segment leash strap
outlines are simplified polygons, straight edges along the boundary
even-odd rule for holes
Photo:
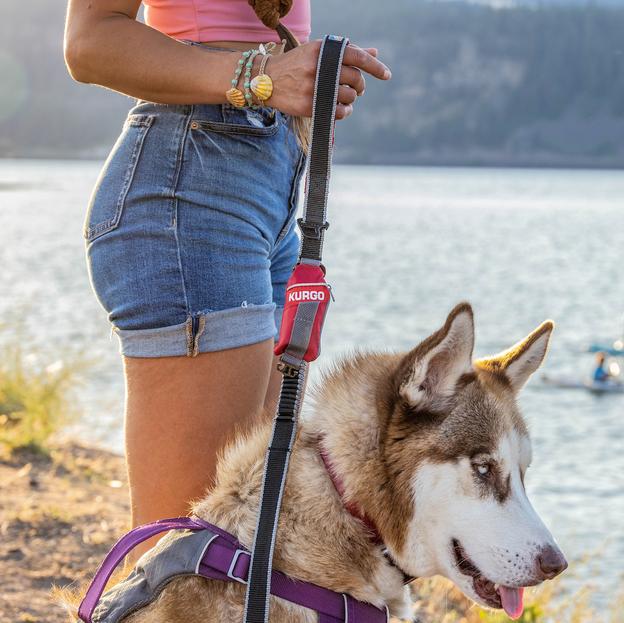
[[[320,50],[314,96],[311,146],[308,162],[304,216],[298,221],[302,234],[299,261],[289,282],[285,312],[275,353],[282,355],[281,370],[283,374],[281,393],[270,444],[266,454],[260,506],[254,540],[245,602],[244,623],[268,623],[272,573],[272,562],[280,508],[305,385],[307,362],[317,358],[320,347],[320,334],[329,299],[329,292],[321,266],[324,232],[327,228],[326,215],[333,143],[333,132],[342,60],[348,39],[328,34],[323,40]],[[291,301],[288,292],[293,288],[303,297],[304,291],[313,292],[324,291],[327,296],[321,302],[318,295],[308,294],[307,300]]]
[[[318,64],[313,106],[312,136],[309,155],[303,218],[298,220],[302,235],[299,262],[321,262],[324,237],[324,233],[330,224],[326,221],[327,205],[333,148],[334,125],[342,59],[348,42],[346,38],[327,34],[323,41]]]

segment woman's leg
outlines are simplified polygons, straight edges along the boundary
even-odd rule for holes
[[[213,483],[218,453],[228,441],[261,418],[273,363],[272,350],[274,340],[266,340],[258,344],[223,351],[200,354],[196,357],[124,358],[127,387],[126,422],[126,450],[130,485],[133,526],[162,518],[185,515],[189,512],[190,502],[202,496]],[[152,545],[153,541],[136,550],[135,557]]]

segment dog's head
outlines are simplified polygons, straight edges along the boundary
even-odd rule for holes
[[[554,323],[545,322],[526,338],[508,350],[491,358],[473,361],[474,328],[472,308],[463,303],[452,311],[444,326],[401,359],[379,401],[385,414],[383,460],[389,471],[389,485],[404,493],[395,500],[411,507],[397,514],[404,516],[400,538],[389,538],[390,553],[404,570],[414,575],[441,574],[450,579],[475,601],[489,607],[502,608],[514,619],[522,614],[522,589],[559,575],[567,566],[565,558],[529,501],[524,486],[525,473],[531,461],[531,445],[526,425],[516,403],[516,396],[531,375],[541,365],[547,350]]]

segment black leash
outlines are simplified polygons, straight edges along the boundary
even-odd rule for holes
[[[266,455],[261,500],[250,566],[245,604],[244,623],[268,623],[272,561],[281,502],[305,387],[307,363],[317,357],[320,350],[320,334],[330,295],[321,264],[324,234],[328,226],[326,220],[327,202],[333,145],[333,130],[343,54],[348,42],[346,38],[328,35],[323,40],[320,52],[315,86],[311,144],[309,153],[304,217],[298,221],[302,235],[302,239],[298,263],[289,282],[286,305],[276,352],[282,355],[280,367],[283,377],[280,397],[269,447]]]

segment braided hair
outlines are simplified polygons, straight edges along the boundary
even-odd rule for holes
[[[257,16],[266,27],[277,31],[280,38],[286,41],[285,51],[298,46],[299,43],[290,30],[280,23],[280,19],[287,15],[292,7],[293,0],[248,0],[249,5],[253,8]]]

